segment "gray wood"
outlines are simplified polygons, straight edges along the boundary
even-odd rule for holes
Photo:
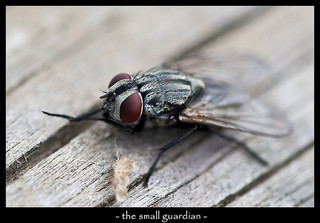
[[[313,54],[314,48],[313,7],[274,7],[270,8],[238,7],[31,7],[11,7],[7,12],[7,40],[6,153],[7,183],[6,196],[8,206],[227,206],[313,206],[313,164],[306,161],[313,158],[314,104]],[[294,126],[295,132],[287,138],[274,139],[230,132],[225,132],[243,140],[271,164],[264,168],[239,148],[207,132],[201,132],[169,150],[160,162],[146,190],[140,184],[161,145],[184,133],[184,129],[151,129],[136,136],[102,123],[69,124],[66,120],[44,116],[40,110],[77,115],[87,111],[97,103],[102,91],[114,74],[121,72],[134,72],[160,63],[192,50],[212,53],[227,52],[242,52],[257,55],[267,61],[271,69],[249,91],[261,100],[271,105],[287,116]],[[112,165],[116,160],[116,151],[137,163],[139,169],[130,173],[131,182],[126,202],[118,203],[110,184],[112,176]],[[287,174],[292,185],[290,189],[278,190]],[[309,174],[303,177],[293,171],[302,166]],[[21,23],[29,18],[26,26]],[[270,195],[265,193],[271,187]]]
[[[301,158],[295,160],[265,181],[249,191],[245,196],[242,196],[230,204],[230,206],[269,206],[273,207],[282,206],[314,206],[314,149],[310,149],[301,155]]]

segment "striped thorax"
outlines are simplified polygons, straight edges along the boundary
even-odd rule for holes
[[[175,115],[179,110],[184,109],[189,101],[203,90],[205,85],[202,80],[193,77],[177,71],[167,70],[152,70],[144,73],[138,73],[137,75],[131,76],[125,73],[118,74],[110,81],[108,92],[101,98],[106,98],[104,108],[111,118],[117,121],[125,123],[131,123],[138,122],[142,115],[151,120],[154,120],[158,125],[163,126],[174,124],[177,121]]]

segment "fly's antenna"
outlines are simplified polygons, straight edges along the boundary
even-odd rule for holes
[[[105,94],[101,96],[100,95],[100,99],[106,98],[108,96],[108,92],[103,90],[101,91],[105,93]]]

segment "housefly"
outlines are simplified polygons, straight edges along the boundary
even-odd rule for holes
[[[267,165],[266,161],[261,158],[244,144],[215,130],[219,128],[223,128],[235,130],[257,135],[276,137],[288,136],[291,131],[291,126],[286,120],[271,111],[268,107],[249,96],[244,90],[256,79],[264,68],[260,61],[250,56],[233,56],[231,60],[225,60],[221,57],[213,58],[201,56],[188,56],[176,62],[164,64],[136,74],[130,75],[126,73],[120,73],[114,76],[110,82],[108,88],[100,98],[104,100],[103,106],[89,113],[76,117],[72,117],[67,115],[50,113],[43,111],[44,114],[67,119],[71,122],[86,120],[92,120],[103,121],[109,124],[135,132],[142,131],[146,121],[160,127],[177,126],[191,126],[185,134],[163,146],[146,175],[143,186],[147,186],[150,177],[159,160],[163,153],[201,128],[210,129],[220,136],[231,140],[242,147],[251,155],[261,163]],[[100,118],[92,116],[102,111],[104,116]]]

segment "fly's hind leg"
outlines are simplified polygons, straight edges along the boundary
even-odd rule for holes
[[[256,153],[245,144],[232,137],[225,135],[218,131],[211,129],[209,129],[213,132],[218,136],[224,139],[231,141],[233,143],[234,143],[239,146],[247,152],[247,153],[261,164],[264,166],[268,166],[268,162],[262,158]]]

